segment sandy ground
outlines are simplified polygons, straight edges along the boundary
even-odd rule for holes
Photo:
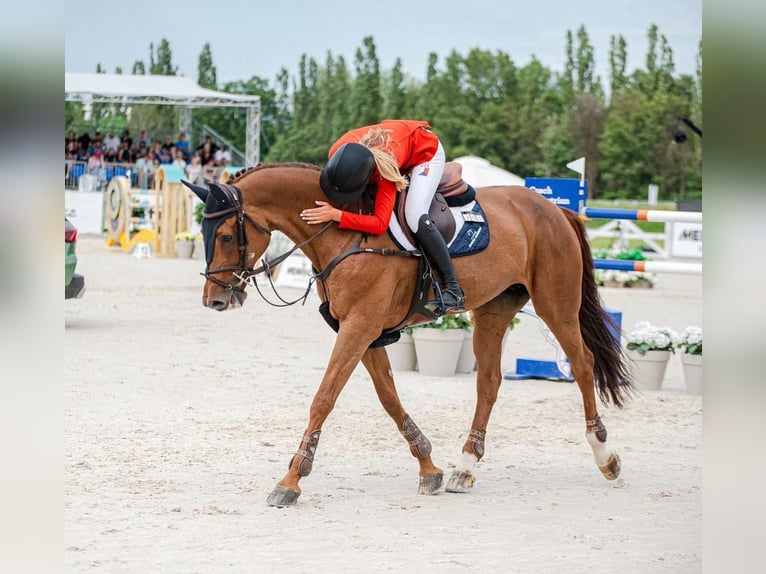
[[[294,508],[272,509],[264,501],[284,471],[304,429],[310,403],[335,338],[317,312],[318,300],[313,294],[305,305],[278,309],[265,304],[253,290],[241,310],[219,313],[201,307],[201,261],[164,258],[138,259],[106,246],[102,237],[80,236],[79,269],[87,278],[85,298],[66,303],[65,454],[65,562],[67,571],[207,573],[298,572],[559,572],[682,573],[702,570],[702,397],[685,394],[680,357],[672,357],[662,391],[644,393],[623,409],[601,408],[611,444],[622,456],[623,472],[615,482],[605,481],[595,465],[585,438],[580,394],[575,384],[532,380],[504,382],[488,429],[485,456],[476,468],[477,484],[469,494],[417,495],[417,464],[377,399],[363,368],[357,369],[325,425],[311,476],[302,481],[303,494]],[[438,378],[403,371],[397,374],[398,391],[408,412],[433,443],[434,461],[450,474],[472,419],[475,395],[472,374]],[[664,274],[654,290],[601,289],[605,305],[623,312],[623,329],[642,319],[677,329],[702,324],[702,278]],[[504,364],[514,364],[515,357],[554,358],[533,319],[525,318],[505,343]],[[300,291],[285,288],[284,295],[295,297]]]

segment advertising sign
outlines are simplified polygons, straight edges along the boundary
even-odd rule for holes
[[[539,194],[556,204],[578,213],[584,207],[587,196],[587,180],[560,178],[537,178],[527,177],[525,180],[525,186],[535,191]]]

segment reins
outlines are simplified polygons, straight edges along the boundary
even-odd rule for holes
[[[305,304],[314,281],[319,280],[323,285],[335,267],[348,256],[359,253],[369,253],[410,257],[421,257],[420,251],[406,251],[388,248],[370,248],[361,247],[362,237],[352,246],[333,258],[323,271],[314,270],[304,293],[293,301],[287,301],[279,294],[272,280],[272,270],[294,253],[324,233],[334,223],[330,220],[321,229],[305,240],[285,252],[270,260],[262,258],[260,267],[251,269],[247,268],[247,236],[244,221],[250,222],[257,231],[271,236],[271,231],[256,221],[244,210],[238,189],[236,194],[226,186],[222,186],[233,206],[214,212],[203,212],[203,217],[209,220],[224,220],[235,215],[237,219],[237,236],[239,256],[238,265],[210,269],[209,264],[201,275],[213,283],[230,291],[242,291],[241,285],[252,285],[267,304],[276,307],[285,307],[300,302]],[[260,289],[256,277],[265,273],[272,291],[280,303],[275,303],[269,300]],[[239,283],[233,284],[224,282],[213,275],[230,271]]]

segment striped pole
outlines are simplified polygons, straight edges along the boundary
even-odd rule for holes
[[[702,212],[686,212],[654,210],[636,210],[584,207],[581,214],[586,218],[595,219],[619,219],[658,222],[671,222],[702,223]]]
[[[684,274],[702,274],[702,264],[698,263],[669,262],[661,261],[646,261],[624,260],[598,259],[594,259],[594,264],[596,269],[604,269],[624,271],[647,272],[664,272]]]

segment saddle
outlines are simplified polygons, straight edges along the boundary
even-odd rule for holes
[[[429,210],[429,216],[448,244],[453,239],[456,229],[455,221],[449,209],[450,207],[466,205],[475,199],[475,189],[462,179],[462,166],[456,162],[447,162]],[[406,223],[404,212],[408,187],[402,192],[397,195],[395,210],[396,216],[401,225],[403,232],[412,245],[418,245],[414,234]]]

